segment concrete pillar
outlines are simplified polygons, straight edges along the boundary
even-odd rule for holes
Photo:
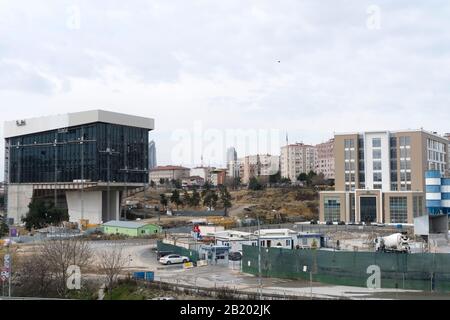
[[[66,196],[68,208],[69,218],[70,221],[79,223],[81,219],[88,219],[90,224],[100,224],[102,221],[102,191],[83,191],[83,212],[82,212],[81,200],[81,191],[67,191]]]
[[[7,189],[8,195],[7,212],[8,218],[12,218],[14,224],[21,224],[21,218],[26,216],[29,210],[28,206],[32,200],[33,194],[33,185],[29,184],[10,184]]]
[[[109,195],[109,213],[108,210],[108,196],[107,191],[103,191],[102,194],[102,205],[103,203],[102,212],[102,216],[103,222],[105,222],[113,220],[119,220],[120,218],[120,191],[114,190],[110,190]]]

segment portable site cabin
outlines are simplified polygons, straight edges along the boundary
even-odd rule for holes
[[[257,246],[257,237],[251,233],[232,230],[227,230],[225,231],[217,232],[214,234],[215,240],[216,245],[221,246],[225,246],[230,248],[230,252],[242,252],[242,246],[245,245]]]
[[[263,229],[259,231],[260,246],[269,248],[272,247],[288,249],[301,249],[320,248],[323,243],[323,237],[321,234],[301,232],[300,233],[293,230],[287,229]],[[258,237],[258,230],[254,234]]]
[[[120,234],[129,236],[134,237],[145,236],[157,234],[162,232],[162,228],[158,225],[147,223],[132,221],[110,221],[102,224],[102,229],[103,233],[108,234]]]

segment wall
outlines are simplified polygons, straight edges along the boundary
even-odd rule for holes
[[[128,228],[119,227],[109,226],[104,226],[103,228],[103,232],[109,234],[119,234],[135,237],[138,235],[138,229]]]
[[[90,224],[102,224],[102,191],[83,191],[83,218],[81,213],[82,209],[81,192],[79,191],[67,191],[66,196],[68,208],[69,218],[71,222],[79,222],[81,218],[88,219]]]
[[[138,233],[137,234],[138,236],[149,235],[154,235],[162,232],[162,228],[159,226],[151,224],[149,224],[145,226],[138,229]],[[144,231],[144,233],[141,232]]]
[[[7,187],[8,193],[8,202],[7,211],[8,217],[14,219],[14,224],[21,223],[21,218],[26,216],[28,212],[28,206],[32,199],[33,193],[33,185],[23,184],[12,184]]]
[[[370,275],[367,271],[369,266],[376,265],[381,269],[381,288],[397,288],[418,290],[450,292],[450,272],[448,268],[450,264],[450,254],[406,254],[363,252],[355,252],[312,250],[292,250],[271,248],[271,249],[264,248],[261,253],[262,276],[268,277],[309,280],[311,270],[313,281],[341,285],[367,287],[367,280]],[[243,246],[242,272],[258,275],[258,247]],[[307,272],[302,271],[306,265]]]

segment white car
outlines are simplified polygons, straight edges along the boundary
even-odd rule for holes
[[[159,260],[160,263],[163,264],[167,265],[181,263],[186,263],[190,261],[188,257],[184,256],[181,256],[177,254],[169,254],[169,255],[162,257]]]

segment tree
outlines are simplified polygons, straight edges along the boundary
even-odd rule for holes
[[[327,184],[329,182],[325,179],[325,175],[322,173],[317,174],[312,177],[311,180],[311,184],[312,186],[323,185]]]
[[[304,173],[300,173],[297,178],[297,180],[302,182],[306,184],[307,184],[308,180],[309,179],[308,174]]]
[[[269,183],[277,183],[281,181],[281,173],[278,171],[276,174],[272,175],[269,176]]]
[[[154,181],[152,179],[150,182],[150,186],[151,188],[155,188],[156,185]]]
[[[163,208],[165,211],[168,204],[168,200],[165,194],[160,194],[160,203],[163,207]]]
[[[122,248],[116,245],[112,250],[105,249],[98,254],[98,264],[99,270],[106,278],[106,286],[111,298],[112,291],[117,283],[119,277],[122,272],[125,268],[126,264],[128,261],[127,257],[123,253]]]
[[[162,185],[166,183],[166,179],[162,178],[160,178],[159,181],[160,185]]]
[[[203,204],[209,208],[210,210],[217,205],[218,197],[217,193],[213,190],[208,190],[205,194],[203,198]]]
[[[286,184],[290,184],[291,183],[291,179],[286,177],[284,177],[280,179],[280,183]]]
[[[172,191],[172,194],[170,198],[171,203],[176,205],[178,211],[178,208],[181,203],[182,204],[179,191],[176,189]]]
[[[22,222],[24,222],[27,230],[44,228],[50,225],[57,225],[64,221],[69,221],[69,216],[67,210],[61,209],[55,207],[53,202],[46,202],[42,200],[38,199],[33,199],[33,201],[28,205],[29,211],[26,216],[27,217],[22,218]]]
[[[182,201],[184,206],[190,206],[192,202],[192,199],[187,190],[184,190],[183,197],[183,201]]]
[[[261,190],[263,189],[263,185],[260,183],[256,177],[252,177],[249,182],[248,188],[255,191],[257,190]]]
[[[224,208],[225,216],[228,216],[228,208],[231,208],[232,206],[231,200],[231,196],[228,190],[225,186],[222,186],[220,189],[220,200]]]
[[[212,185],[207,181],[206,180],[203,186],[203,189],[200,196],[205,197],[206,194],[212,189]]]
[[[178,179],[172,179],[171,182],[171,184],[174,188],[179,189],[182,187],[182,184],[180,180]]]
[[[67,281],[70,274],[68,274],[68,268],[73,265],[78,267],[82,270],[90,265],[92,258],[92,251],[88,241],[75,237],[68,240],[64,239],[58,239],[50,241],[45,241],[42,246],[42,258],[47,261],[49,267],[48,271],[51,272],[55,281],[56,290],[61,297],[66,297],[68,292]]]
[[[201,201],[200,193],[196,190],[198,189],[194,189],[190,201],[191,199],[191,206],[196,207],[198,207],[200,204],[200,199]]]
[[[19,276],[19,285],[15,292],[19,291],[22,296],[46,297],[55,294],[55,283],[53,277],[52,267],[49,262],[42,253],[42,248],[37,248],[32,254],[23,256],[20,260],[19,266],[17,269]]]
[[[9,234],[9,228],[6,222],[4,217],[0,217],[0,238]]]

